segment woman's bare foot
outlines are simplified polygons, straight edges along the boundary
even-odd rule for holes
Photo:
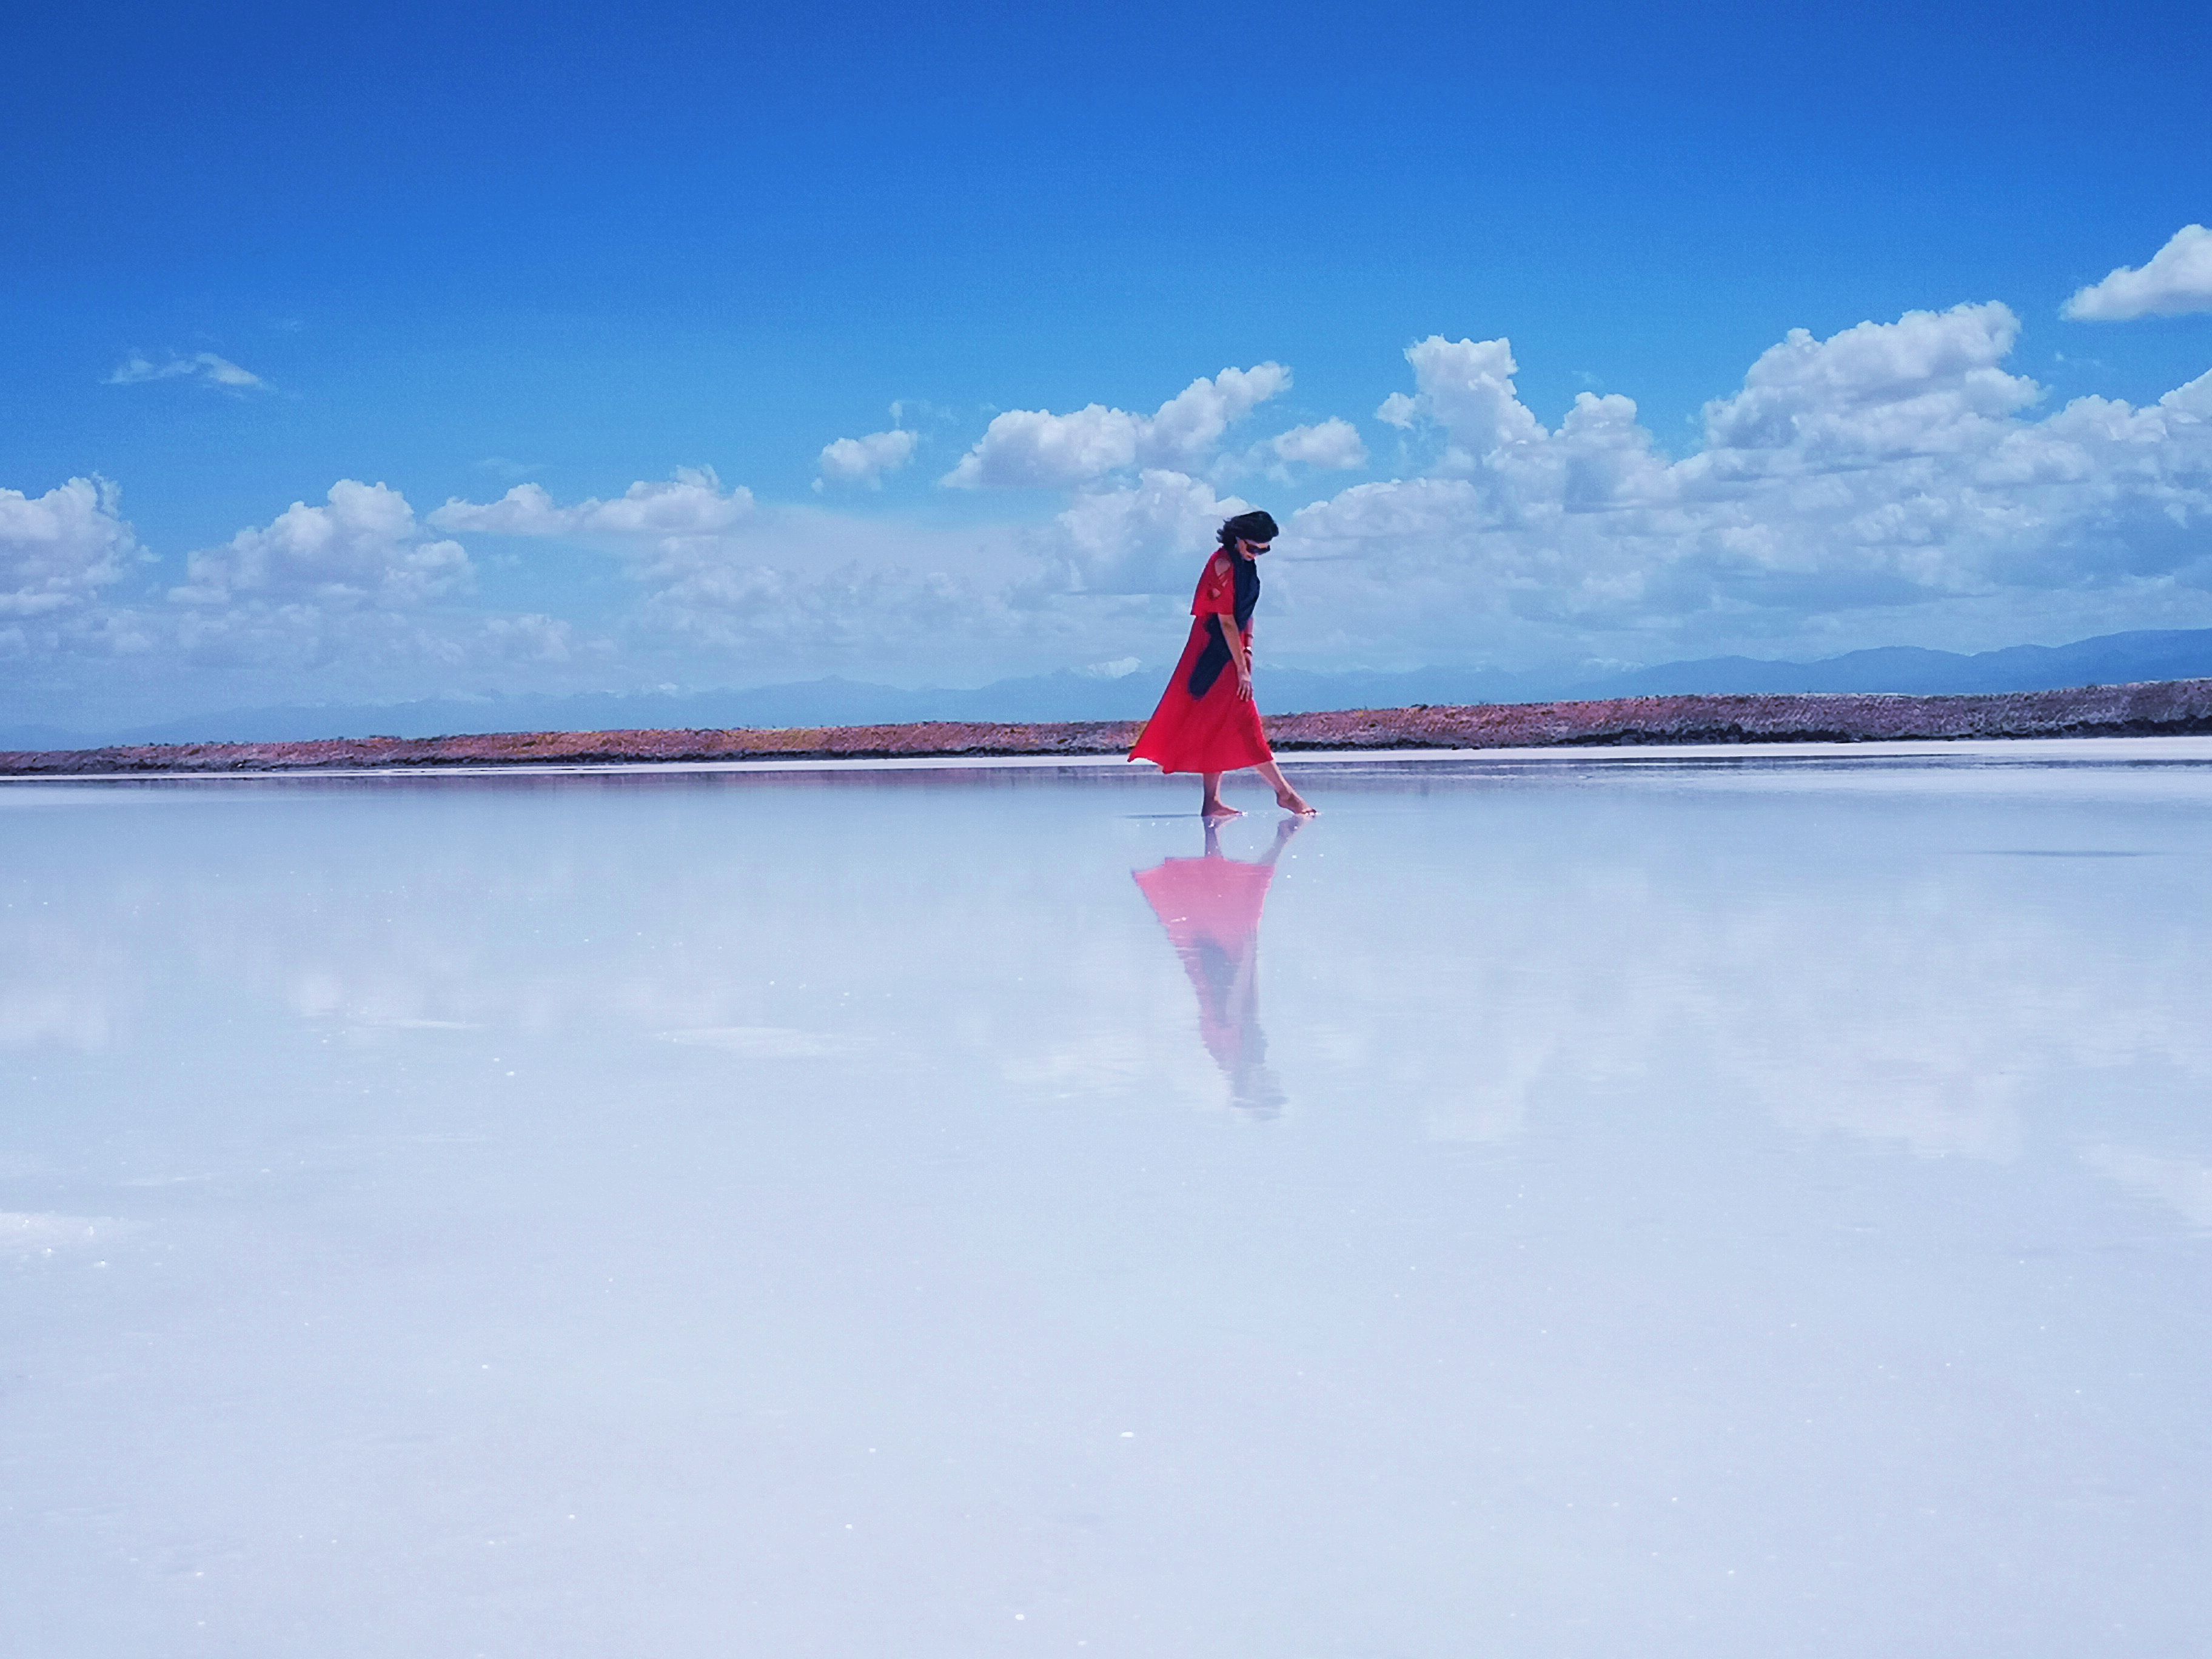
[[[1316,816],[1316,810],[1299,795],[1275,763],[1271,760],[1259,765],[1256,769],[1261,777],[1274,791],[1279,806],[1302,817]]]
[[[1219,820],[1243,815],[1241,809],[1233,808],[1217,798],[1202,803],[1201,817],[1207,820]]]

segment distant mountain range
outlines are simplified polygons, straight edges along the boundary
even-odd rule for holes
[[[382,705],[304,705],[228,711],[127,730],[84,732],[40,726],[0,726],[0,749],[81,748],[106,744],[210,741],[286,742],[343,737],[415,737],[511,732],[812,726],[945,720],[1051,721],[1142,718],[1161,690],[1156,666],[1113,679],[1070,672],[1000,681],[975,690],[904,690],[835,678],[738,690],[438,699]],[[1257,678],[1261,706],[1273,713],[1590,699],[1676,693],[1885,692],[1929,694],[2026,691],[2212,676],[2212,629],[2123,632],[2057,647],[2024,646],[1971,654],[1908,647],[1879,647],[1804,664],[1728,656],[1595,676],[1439,668],[1391,672],[1323,673],[1261,667]]]

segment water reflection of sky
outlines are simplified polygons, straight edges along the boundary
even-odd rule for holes
[[[0,1595],[50,1652],[979,1653],[1046,1647],[1126,1652],[2052,1653],[2185,1650],[2207,1620],[2206,1250],[2212,1248],[2210,768],[1632,765],[1579,762],[1328,774],[1321,821],[1288,840],[1257,814],[1208,839],[1164,782],[1052,772],[0,787]]]

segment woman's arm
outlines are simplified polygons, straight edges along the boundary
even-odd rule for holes
[[[1238,678],[1238,696],[1249,701],[1254,696],[1250,667],[1243,637],[1232,615],[1217,613],[1216,619],[1226,642]]]

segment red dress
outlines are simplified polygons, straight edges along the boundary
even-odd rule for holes
[[[1202,697],[1194,697],[1187,687],[1193,668],[1209,642],[1218,636],[1218,617],[1235,617],[1235,584],[1229,554],[1218,553],[1207,562],[1192,604],[1194,621],[1187,645],[1157,709],[1142,731],[1128,758],[1152,761],[1165,772],[1223,773],[1260,764],[1273,759],[1254,700],[1240,695],[1233,664],[1223,669]],[[1249,621],[1242,634],[1249,661],[1252,634]]]

